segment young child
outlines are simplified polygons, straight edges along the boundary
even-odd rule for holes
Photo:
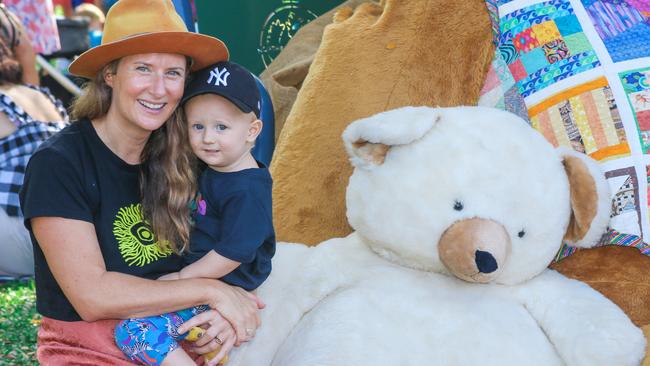
[[[190,240],[190,252],[184,255],[187,264],[181,271],[163,276],[159,279],[168,280],[201,277],[218,279],[249,291],[254,290],[267,278],[271,270],[271,259],[275,251],[275,237],[272,219],[271,194],[272,182],[268,169],[251,156],[251,149],[262,128],[260,113],[260,94],[253,76],[241,66],[228,62],[220,62],[197,72],[187,87],[182,101],[188,125],[189,142],[194,153],[207,166],[199,178],[199,192],[195,200],[194,225]],[[177,343],[188,335],[176,332],[179,326],[193,316],[207,310],[206,305],[157,316],[123,321],[116,327],[116,343],[131,360],[143,365],[196,365]],[[220,344],[227,341],[234,343],[234,339],[224,340],[218,336],[214,339]]]

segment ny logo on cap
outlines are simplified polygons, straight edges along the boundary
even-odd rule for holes
[[[208,84],[212,83],[212,80],[215,79],[214,86],[218,86],[222,85],[227,86],[227,80],[230,74],[227,70],[228,69],[224,68],[220,71],[218,67],[215,67],[214,69],[210,71],[209,77],[207,81]]]

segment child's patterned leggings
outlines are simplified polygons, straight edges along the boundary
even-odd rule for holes
[[[169,352],[173,351],[179,347],[178,341],[183,340],[188,334],[178,334],[177,330],[180,325],[194,316],[210,309],[207,305],[202,305],[195,307],[181,310],[177,312],[167,313],[161,315],[144,318],[134,318],[121,321],[115,329],[115,339],[117,345],[127,357],[138,364],[145,365],[159,366],[163,361]]]

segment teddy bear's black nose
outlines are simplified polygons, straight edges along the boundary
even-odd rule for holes
[[[494,257],[488,252],[483,251],[479,250],[476,250],[475,255],[475,262],[479,271],[482,273],[491,273],[497,270],[498,266],[496,261]]]

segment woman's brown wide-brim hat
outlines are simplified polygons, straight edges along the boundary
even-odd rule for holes
[[[228,60],[229,55],[225,44],[217,38],[199,34],[188,31],[182,19],[176,12],[171,0],[120,0],[111,7],[106,17],[101,44],[83,53],[70,64],[69,70],[71,74],[91,79],[107,64],[112,61],[126,56],[147,53],[170,53],[188,56],[192,59],[191,71],[198,70],[216,62]]]

